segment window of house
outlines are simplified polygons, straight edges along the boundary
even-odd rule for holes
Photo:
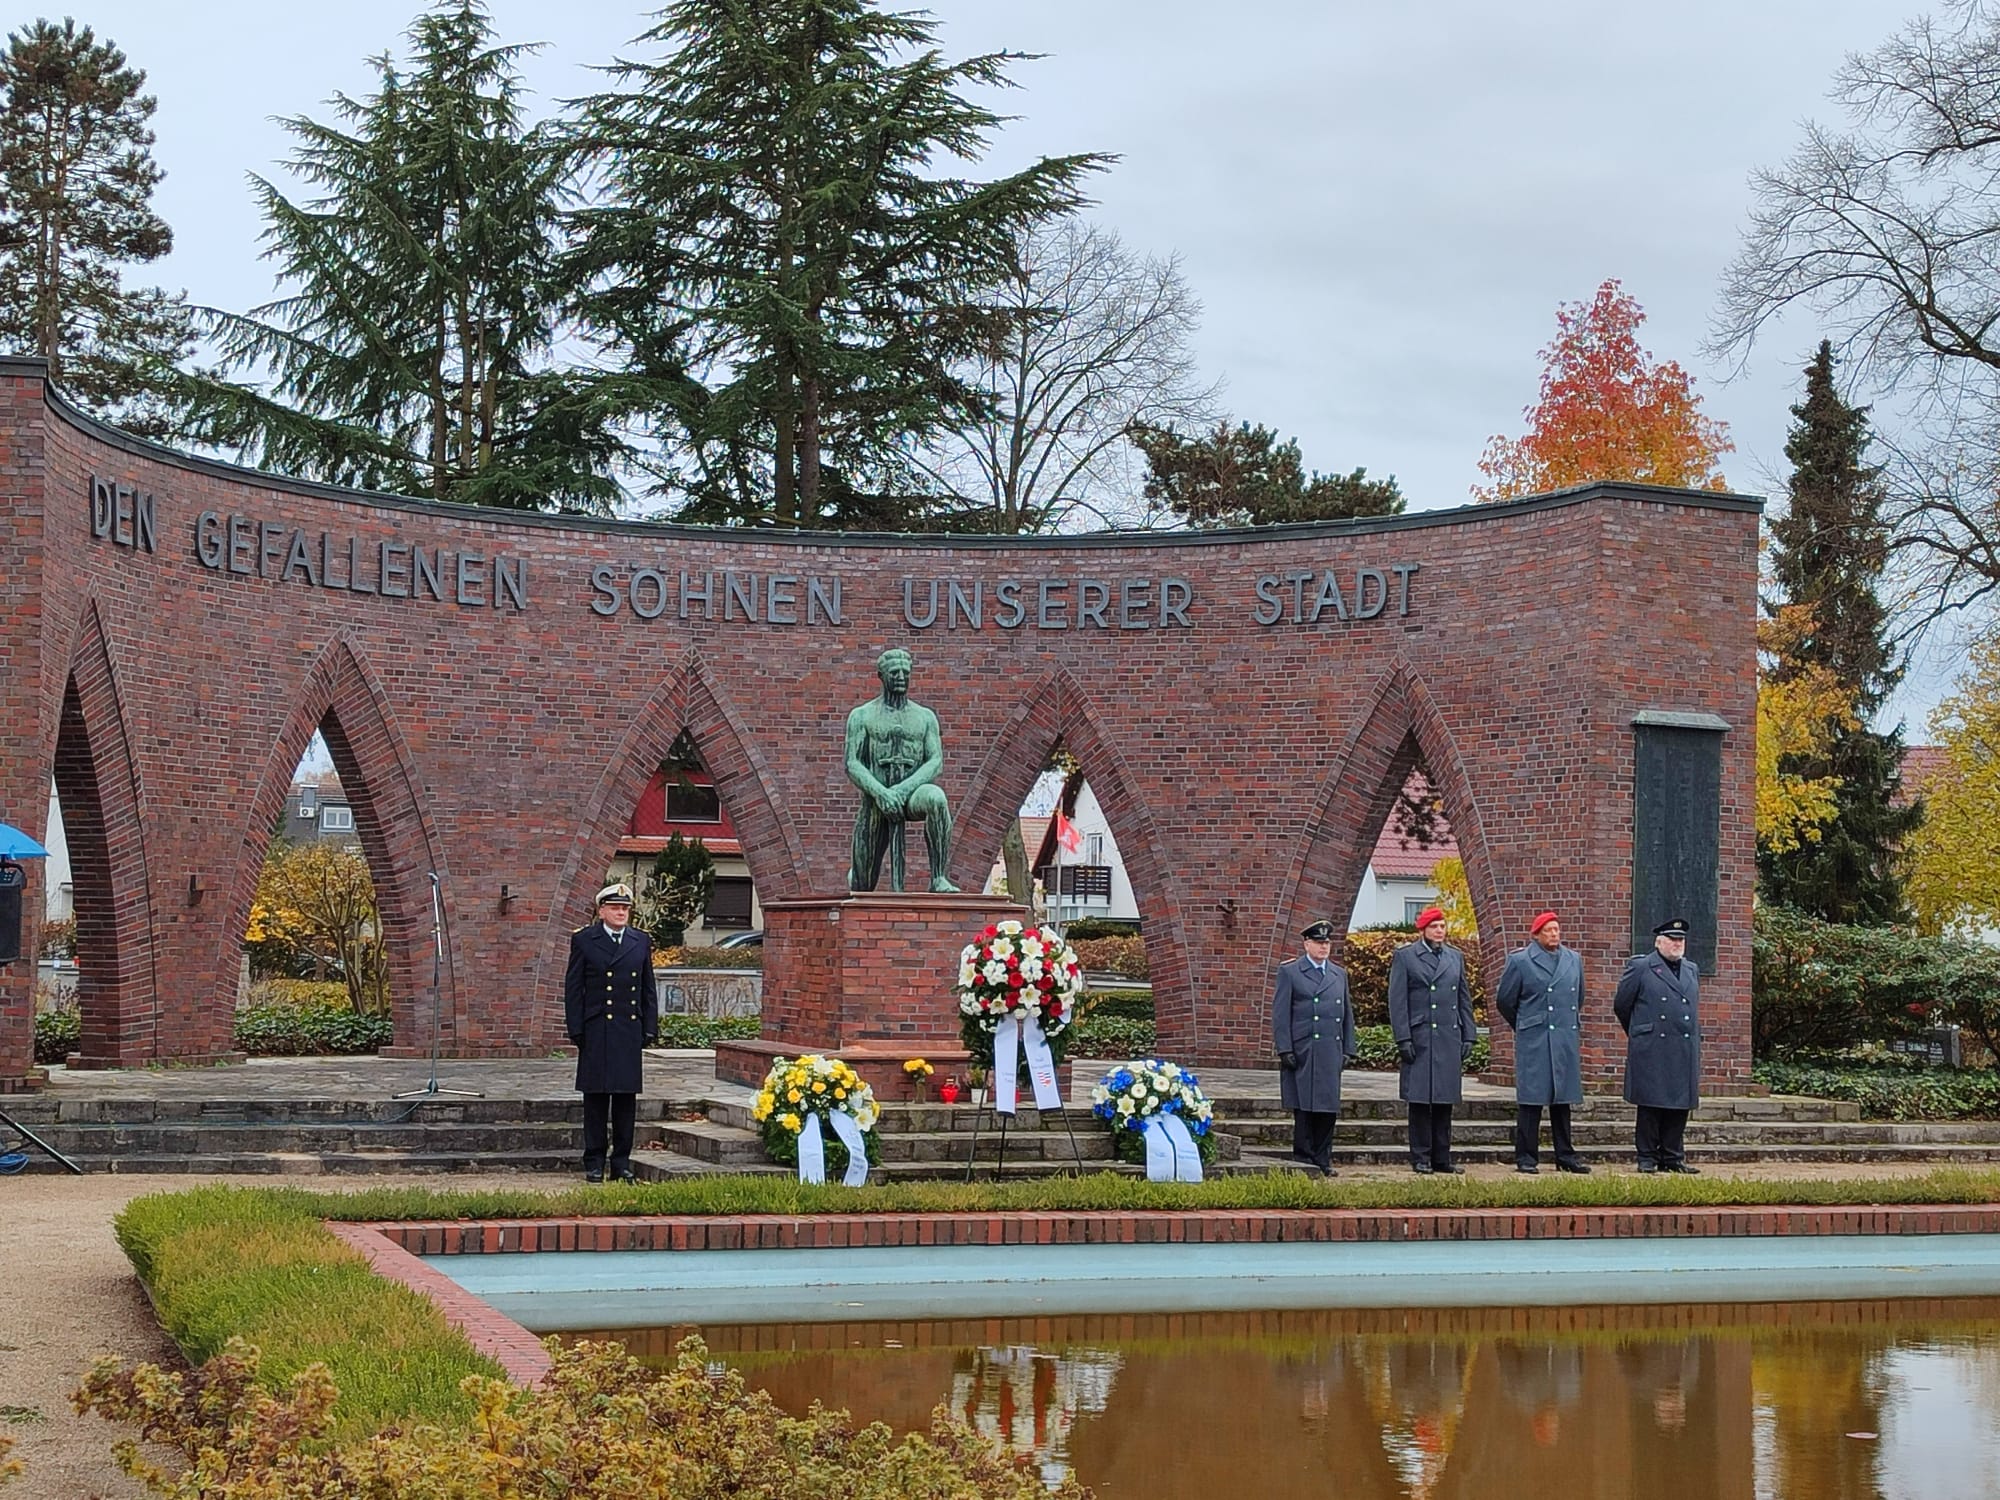
[[[354,827],[352,807],[329,804],[322,807],[320,814],[320,826],[324,832],[345,832],[352,831]]]
[[[719,798],[713,785],[696,785],[669,779],[666,786],[665,816],[667,823],[717,823],[721,821]]]
[[[1087,836],[1086,845],[1086,854],[1087,862],[1094,865],[1104,864],[1104,835],[1100,833],[1093,833]]]
[[[705,915],[705,924],[711,927],[726,926],[747,927],[751,924],[753,881],[747,876],[719,876],[715,879]]]
[[[1403,922],[1407,925],[1414,925],[1417,918],[1423,911],[1433,903],[1431,898],[1405,898]]]

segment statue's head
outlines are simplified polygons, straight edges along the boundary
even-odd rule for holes
[[[885,689],[897,692],[907,691],[913,666],[913,656],[905,649],[897,647],[885,650],[878,658],[877,668],[879,677]]]

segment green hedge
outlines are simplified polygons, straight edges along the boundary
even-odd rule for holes
[[[1753,920],[1752,971],[1753,1050],[1760,1059],[1842,1051],[1863,1044],[1915,1037],[1934,1025],[1955,1021],[1991,1047],[2000,1037],[2000,950],[1978,943],[1923,935],[1906,928],[1865,928],[1826,923],[1784,907],[1760,903]]]
[[[479,1355],[427,1297],[375,1275],[363,1256],[325,1231],[323,1206],[334,1198],[281,1189],[215,1187],[138,1198],[116,1217],[116,1235],[149,1293],[160,1322],[192,1364],[220,1353],[232,1336],[241,1336],[262,1350],[261,1378],[276,1388],[315,1361],[324,1361],[340,1390],[337,1415],[342,1436],[361,1437],[413,1416],[457,1425],[470,1419],[473,1403],[458,1385],[468,1375],[500,1376],[499,1366]]]
[[[36,1014],[34,1025],[35,1032],[34,1051],[36,1063],[47,1065],[61,1064],[79,1047],[81,1031],[79,1010],[73,1003]]]
[[[1866,1118],[1893,1121],[1944,1121],[2000,1118],[2000,1071],[1931,1069],[1898,1065],[1872,1066],[1819,1062],[1764,1062],[1755,1063],[1752,1076],[1775,1092],[1857,1102]]]
[[[663,949],[656,958],[656,966],[666,968],[761,970],[764,965],[764,951],[762,945],[740,945],[732,948],[709,946],[683,946]]]
[[[1088,939],[1137,937],[1140,932],[1140,923],[1136,920],[1096,917],[1082,917],[1065,924],[1062,930],[1066,939],[1072,943]]]
[[[1349,933],[1340,961],[1348,972],[1351,1001],[1358,1026],[1388,1025],[1389,1020],[1387,1003],[1388,975],[1395,950],[1416,940],[1412,929],[1401,927],[1372,927]],[[1486,990],[1476,944],[1462,946],[1475,1017],[1486,1018]]]
[[[351,1055],[371,1053],[393,1041],[393,1023],[388,1016],[361,1016],[348,1007],[317,1003],[298,1005],[278,1003],[246,1007],[236,1013],[234,1035],[236,1048],[255,1056]]]
[[[1110,973],[1127,979],[1144,980],[1149,979],[1149,968],[1143,939],[1135,935],[1068,939],[1083,969],[1089,973]]]
[[[712,1048],[718,1040],[754,1039],[760,1035],[760,1019],[756,1016],[731,1017],[716,1019],[680,1014],[669,1014],[661,1017],[659,1046],[671,1048]]]

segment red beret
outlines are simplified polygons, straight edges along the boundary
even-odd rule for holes
[[[1415,924],[1416,929],[1420,932],[1436,921],[1443,919],[1444,915],[1439,907],[1433,906],[1425,909],[1418,915]]]
[[[1530,927],[1530,936],[1538,934],[1541,929],[1548,924],[1558,920],[1557,914],[1552,911],[1543,911],[1532,920]]]

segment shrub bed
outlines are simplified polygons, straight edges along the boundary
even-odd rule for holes
[[[2000,1071],[1927,1069],[1895,1065],[1860,1066],[1834,1061],[1767,1061],[1754,1064],[1753,1077],[1776,1092],[1857,1102],[1866,1118],[1893,1121],[1944,1121],[2000,1118]]]
[[[334,1005],[315,1001],[299,1004],[280,1002],[246,1007],[237,1012],[233,1031],[236,1048],[255,1056],[355,1055],[373,1052],[393,1041],[393,1023],[388,1016],[361,1016],[345,1003]]]
[[[656,967],[666,968],[719,969],[762,969],[764,965],[762,945],[742,945],[731,948],[708,946],[675,946],[661,949],[656,956]]]
[[[80,1043],[80,1011],[73,1003],[38,1012],[34,1020],[34,1053],[36,1063],[46,1065],[63,1064],[70,1053],[76,1050]]]
[[[1127,979],[1144,980],[1150,978],[1143,939],[1134,935],[1079,939],[1069,938],[1069,945],[1075,951],[1079,963],[1086,972],[1114,974]]]
[[[720,1040],[754,1039],[760,1035],[760,1021],[758,1016],[745,1016],[714,1018],[681,1014],[668,1014],[660,1017],[659,1045],[668,1048],[711,1048]]]
[[[1990,1047],[2000,1038],[2000,950],[1978,943],[1923,935],[1906,928],[1865,928],[1826,923],[1783,907],[1759,904],[1753,920],[1752,975],[1753,1051],[1759,1057],[1836,1052],[1864,1044],[1917,1036],[1933,1025],[1957,1021]]]

